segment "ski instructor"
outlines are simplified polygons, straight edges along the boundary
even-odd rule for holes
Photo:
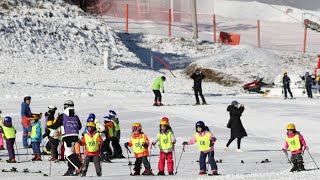
[[[60,127],[61,127],[62,140],[65,148],[65,155],[68,162],[68,169],[64,176],[71,176],[80,174],[80,173],[82,169],[83,165],[76,154],[74,153],[74,149],[75,143],[79,141],[78,134],[79,136],[79,131],[82,127],[79,117],[75,114],[74,105],[73,101],[69,100],[67,100],[64,104],[64,109],[63,113],[59,115],[55,123],[50,127],[48,125],[48,128],[56,129]]]
[[[205,105],[207,104],[204,97],[202,93],[202,79],[206,78],[205,77],[205,75],[201,72],[199,68],[197,68],[195,72],[190,76],[194,81],[194,85],[193,88],[196,100],[196,104],[194,105],[200,105],[200,103],[198,95],[200,95],[200,96],[202,100],[202,104]]]
[[[163,106],[162,102],[161,104],[162,98],[161,94],[160,89],[162,89],[162,93],[164,93],[164,81],[166,80],[165,76],[161,76],[163,77],[159,77],[154,80],[152,87],[152,89],[155,95],[154,103],[153,106]]]

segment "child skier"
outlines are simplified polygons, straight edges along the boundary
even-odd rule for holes
[[[35,161],[42,161],[41,156],[40,148],[40,144],[42,141],[42,135],[41,124],[39,120],[41,119],[41,116],[36,114],[32,114],[30,118],[30,122],[32,126],[31,131],[31,143],[33,151],[33,153],[34,157],[30,160]]]
[[[103,142],[102,137],[101,137],[99,132],[96,132],[96,124],[93,122],[88,122],[87,125],[87,130],[86,132],[79,142],[79,143],[81,146],[85,146],[85,156],[86,154],[84,165],[82,171],[81,176],[86,176],[86,175],[90,161],[93,161],[95,166],[97,176],[100,177],[102,174],[102,170],[100,164],[100,155],[101,147]]]
[[[136,158],[134,169],[134,174],[130,174],[134,176],[140,175],[141,165],[143,162],[145,169],[145,171],[141,174],[144,175],[154,175],[152,172],[150,164],[147,157],[149,156],[148,148],[149,146],[149,140],[146,135],[142,132],[142,127],[140,123],[134,123],[132,126],[132,131],[133,133],[131,137],[130,141],[125,143],[124,145],[128,150],[128,146],[133,148],[134,153]]]
[[[9,156],[9,160],[6,161],[9,163],[16,163],[15,158],[14,146],[16,135],[16,131],[14,127],[13,125],[12,127],[12,118],[10,117],[5,117],[3,122],[3,126],[1,126],[0,131],[3,135],[3,137],[6,141],[6,145],[8,152]]]
[[[214,149],[213,147],[216,140],[215,136],[209,131],[207,131],[207,127],[206,127],[204,122],[202,121],[198,121],[195,126],[196,132],[197,132],[193,138],[192,138],[187,142],[183,142],[183,146],[187,145],[191,145],[195,143],[197,143],[200,154],[199,160],[200,170],[199,175],[202,175],[207,174],[206,171],[206,158],[208,155],[208,161],[211,167],[212,173],[211,175],[218,175],[217,169],[217,165],[214,158]]]
[[[0,150],[5,150],[4,146],[4,142],[2,133],[0,133]],[[3,117],[1,116],[2,112],[0,109],[0,126],[3,126]]]
[[[121,159],[126,157],[123,156],[123,153],[120,144],[120,131],[119,120],[115,111],[111,110],[109,110],[109,114],[108,112],[109,117],[113,124],[114,128],[114,136],[111,140],[112,146],[114,151],[113,154],[112,158],[117,158]]]
[[[105,116],[104,119],[104,126],[105,132],[104,130],[105,137],[102,149],[102,161],[109,163],[111,163],[111,159],[113,152],[112,154],[112,150],[110,146],[110,141],[111,143],[112,138],[114,138],[114,127],[113,123],[110,118],[109,116]]]
[[[174,149],[174,145],[176,141],[176,140],[169,124],[169,120],[167,117],[163,117],[161,121],[160,122],[160,131],[157,136],[157,140],[156,138],[152,143],[152,145],[154,145],[158,142],[159,142],[160,154],[158,165],[158,169],[159,171],[157,175],[165,175],[164,171],[165,161],[167,158],[167,166],[169,174],[170,175],[174,175],[173,172],[174,163],[172,157],[172,152]]]
[[[283,150],[286,154],[289,147],[292,155],[291,158],[291,160],[294,166],[293,167],[290,171],[290,172],[299,171],[304,171],[305,169],[303,163],[303,158],[302,156],[303,148],[308,151],[309,149],[303,137],[298,130],[297,132],[294,124],[288,124],[287,127],[287,135],[286,139],[285,146],[283,149]]]

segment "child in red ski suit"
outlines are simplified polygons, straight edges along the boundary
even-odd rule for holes
[[[173,156],[174,145],[176,141],[174,134],[169,124],[169,120],[167,117],[163,117],[161,121],[160,122],[160,133],[158,133],[157,138],[152,143],[152,145],[154,145],[158,142],[159,142],[160,154],[158,165],[158,169],[159,171],[157,175],[165,175],[164,170],[165,165],[165,161],[167,158],[167,166],[169,175],[174,175],[173,172],[174,163],[172,158]]]

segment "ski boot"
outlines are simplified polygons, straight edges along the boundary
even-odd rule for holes
[[[37,154],[34,154],[34,157],[30,160],[32,161],[36,161],[37,157]]]
[[[14,158],[12,159],[7,160],[7,163],[16,163],[15,159]]]
[[[86,176],[86,172],[82,171],[84,172],[81,172],[81,177],[85,177]]]
[[[205,101],[201,104],[203,105],[207,105],[207,103]]]
[[[294,165],[290,171],[291,172],[297,171],[298,169],[298,165],[295,163],[292,164]]]
[[[194,106],[199,105],[201,104],[198,102],[197,101],[194,105]]]
[[[83,168],[83,164],[81,164],[79,168],[75,171],[75,175],[79,175],[82,171]]]
[[[153,171],[149,168],[146,168],[144,172],[143,171],[142,175],[155,175],[151,172]]]
[[[174,175],[174,173],[173,172],[169,172],[169,175]]]
[[[223,148],[225,149],[223,150],[227,151],[231,151],[230,150],[227,146]]]
[[[203,175],[207,174],[206,171],[203,171],[201,169],[198,175]]]
[[[306,170],[303,164],[304,163],[299,163],[298,166],[297,170],[300,171],[305,171]]]
[[[102,176],[102,173],[101,172],[97,172],[97,176],[100,177]]]
[[[218,170],[212,170],[212,173],[208,175],[213,176],[219,175],[217,171]]]
[[[140,176],[140,169],[136,169],[138,170],[134,170],[136,171],[132,174],[130,175],[135,176]]]
[[[155,101],[153,105],[154,106],[158,106],[158,103]]]
[[[74,171],[70,170],[66,170],[68,171],[62,176],[74,176]]]
[[[159,101],[157,102],[158,106],[163,106],[165,105],[160,102],[162,101]]]
[[[121,155],[118,156],[118,159],[122,159],[127,158],[121,154]]]
[[[156,174],[159,176],[165,175],[164,171],[160,171]]]
[[[5,150],[4,146],[0,146],[0,150]]]
[[[36,156],[37,156],[35,160],[36,161],[42,161],[41,156],[41,154],[37,154]]]

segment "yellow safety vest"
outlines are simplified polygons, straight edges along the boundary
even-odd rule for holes
[[[200,136],[199,133],[196,133],[196,140],[198,147],[199,150],[201,151],[205,151],[210,150],[210,140],[211,134],[207,132],[205,135],[206,136]]]
[[[95,152],[99,150],[99,144],[98,139],[99,137],[99,133],[95,133],[95,135],[91,137],[86,133],[84,136],[86,144],[85,145],[87,151],[90,152]]]
[[[50,136],[54,139],[61,139],[61,136],[60,127],[55,130],[57,131],[56,134],[54,136]],[[48,128],[50,132],[54,130],[50,128],[49,128]]]
[[[31,138],[35,138],[37,133],[37,127],[39,127],[39,124],[34,125],[36,126],[32,126],[31,134]]]
[[[113,128],[112,128],[108,126],[107,125],[108,131],[108,133],[110,137],[114,137],[114,135]]]
[[[171,131],[166,134],[160,133],[158,134],[159,144],[159,148],[162,149],[169,149],[173,147],[171,136],[172,136],[172,132]]]
[[[119,124],[117,124],[114,120],[110,120],[113,122],[115,129],[115,131],[120,131],[120,128]]]
[[[139,154],[137,153],[141,153],[145,151],[145,149],[142,145],[144,142],[145,136],[143,135],[139,138],[132,138],[132,146],[134,153]]]
[[[288,143],[290,150],[291,151],[295,151],[300,149],[301,148],[300,139],[299,141],[299,136],[297,133],[294,137],[290,138],[287,137],[286,140],[287,144]]]
[[[10,127],[2,126],[2,128],[4,136],[3,138],[6,139],[16,138],[16,131],[14,127],[12,126]]]

